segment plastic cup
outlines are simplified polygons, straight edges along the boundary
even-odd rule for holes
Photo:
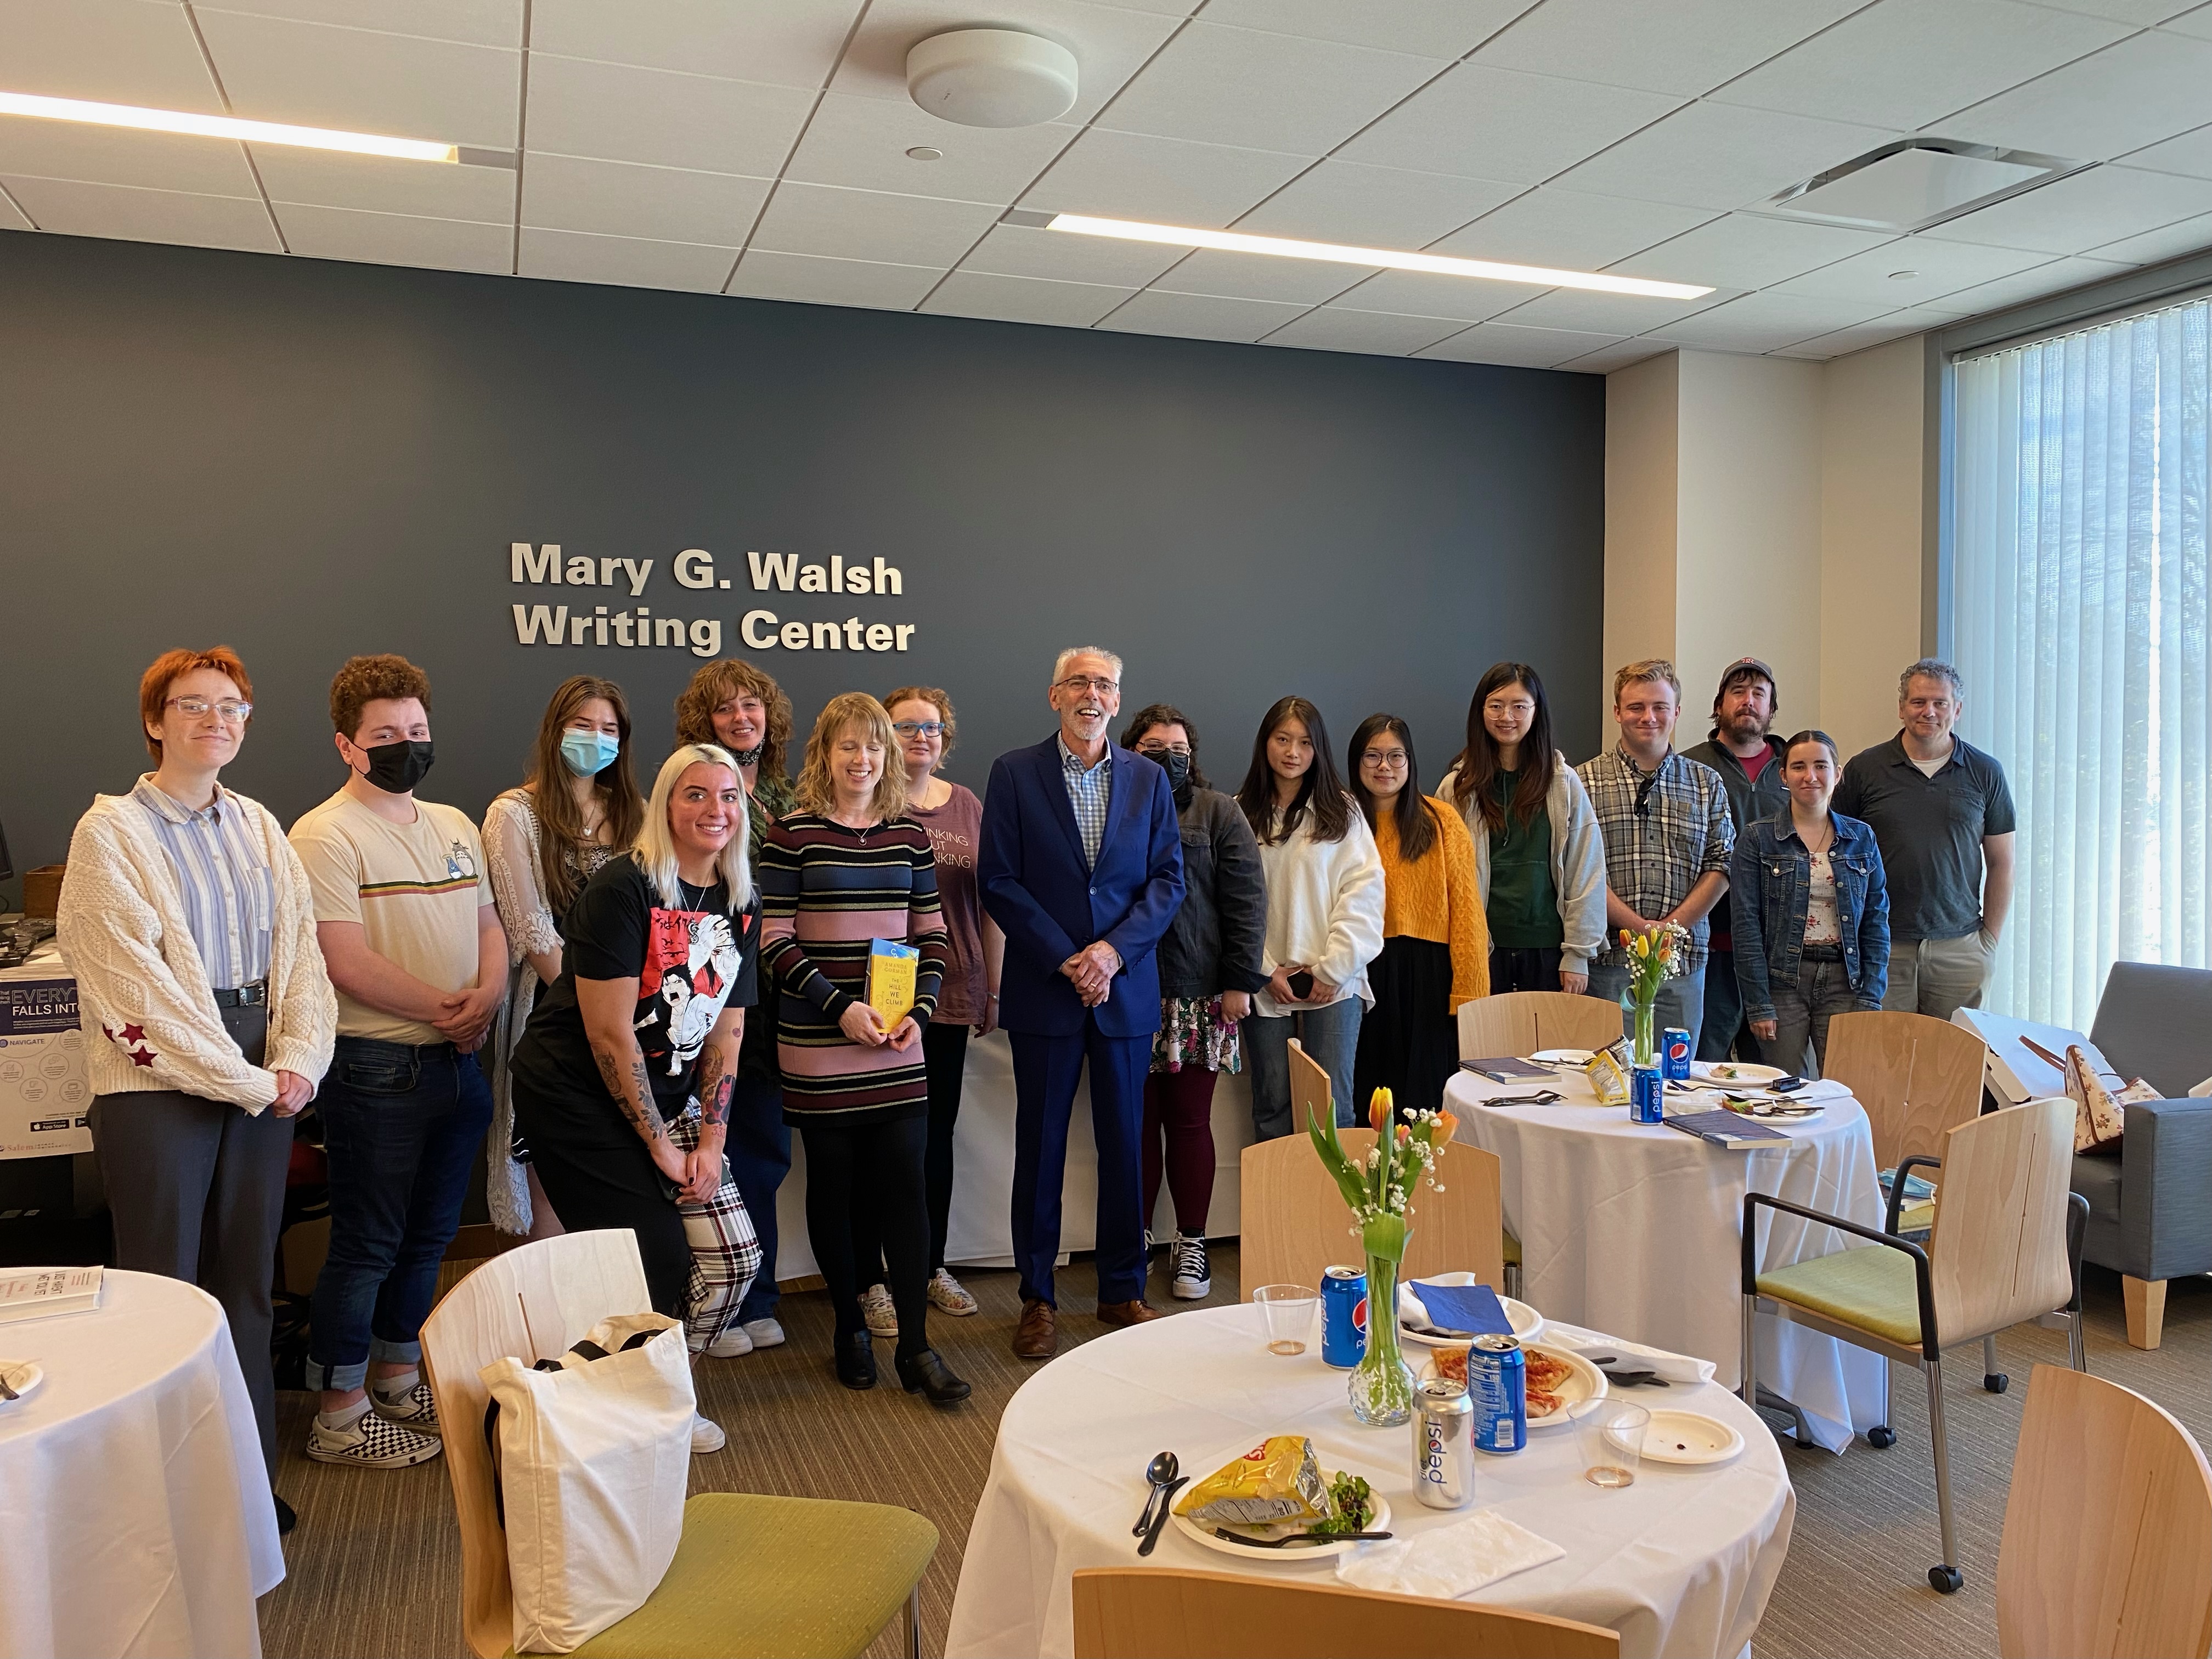
[[[1295,1356],[1306,1351],[1319,1296],[1314,1287],[1289,1284],[1277,1284],[1258,1287],[1252,1297],[1261,1309],[1268,1352],[1279,1356]]]
[[[1645,1407],[1608,1397],[1580,1401],[1570,1408],[1570,1416],[1584,1465],[1583,1479],[1601,1488],[1616,1489],[1633,1485],[1640,1465],[1641,1450],[1651,1417]]]

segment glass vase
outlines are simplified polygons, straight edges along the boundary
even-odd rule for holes
[[[1354,1415],[1365,1425],[1381,1427],[1403,1425],[1410,1421],[1416,1393],[1416,1376],[1401,1353],[1396,1296],[1400,1262],[1389,1258],[1370,1255],[1366,1258],[1368,1321],[1365,1354],[1349,1378],[1346,1393]]]
[[[1656,997],[1651,1000],[1639,1000],[1632,991],[1622,997],[1621,1005],[1629,1019],[1631,1035],[1632,1063],[1637,1066],[1651,1066],[1659,1062],[1656,1028]]]

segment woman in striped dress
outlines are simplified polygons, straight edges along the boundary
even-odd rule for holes
[[[832,1298],[836,1323],[835,1364],[839,1380],[855,1390],[873,1387],[877,1374],[853,1243],[852,1212],[865,1205],[878,1228],[899,1324],[896,1365],[902,1385],[940,1406],[955,1405],[971,1391],[929,1347],[927,1328],[930,1238],[924,1167],[928,1092],[921,1031],[935,1009],[948,952],[929,835],[906,817],[907,770],[884,707],[866,694],[844,694],[827,704],[809,738],[798,787],[799,808],[775,824],[763,842],[757,869],[763,917],[763,959],[779,985],[778,1048],[787,1122],[801,1131],[808,1160],[806,1211],[810,1239]],[[867,1000],[868,957],[872,939],[910,944],[919,949],[914,1008],[889,1027]]]

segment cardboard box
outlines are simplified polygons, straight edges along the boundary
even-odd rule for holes
[[[58,864],[35,867],[25,872],[22,878],[24,915],[30,917],[55,918],[66,866]]]

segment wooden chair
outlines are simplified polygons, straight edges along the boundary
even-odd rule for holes
[[[2158,1405],[2117,1384],[2053,1366],[2037,1365],[2031,1375],[2003,1525],[1996,1589],[1999,1648],[2007,1659],[2073,1654],[2092,1659],[2203,1659],[2212,1651],[2212,1468],[2190,1432]]]
[[[1242,1154],[1239,1293],[1247,1299],[1260,1285],[1289,1282],[1319,1287],[1326,1266],[1363,1261],[1343,1197],[1317,1157],[1304,1128],[1310,1108],[1318,1121],[1328,1121],[1329,1097],[1327,1074],[1293,1038],[1291,1047],[1293,1106],[1299,1128],[1289,1136],[1247,1146]],[[1440,1272],[1469,1272],[1495,1288],[1504,1288],[1499,1161],[1496,1155],[1455,1139],[1437,1158],[1437,1173],[1443,1191],[1422,1187],[1416,1194],[1404,1268],[1406,1279]],[[1338,1131],[1346,1152],[1357,1159],[1375,1146],[1375,1131],[1363,1128]]]
[[[1457,1013],[1459,1055],[1462,1060],[1511,1055],[1523,1057],[1546,1048],[1601,1048],[1623,1036],[1623,1017],[1617,1004],[1596,998],[1553,992],[1516,992],[1475,999],[1462,1005]]]
[[[1927,1572],[1931,1585],[1946,1595],[1959,1589],[1942,1389],[1942,1351],[2053,1312],[2067,1313],[2072,1366],[2085,1370],[2078,1266],[2086,1202],[2069,1191],[2075,1109],[2070,1100],[2036,1100],[1954,1127],[1945,1134],[1934,1224],[1926,1249],[1891,1234],[1766,1194],[1747,1194],[1742,1218],[1742,1400],[1756,1404],[1754,1315],[1765,1312],[1922,1370],[1927,1383],[1943,1560]],[[1762,1273],[1757,1261],[1760,1207],[1783,1211],[1855,1236],[1881,1249],[1850,1248]],[[1867,1434],[1877,1449],[1894,1443],[1894,1431],[1884,1424]],[[1907,1158],[1899,1176],[1916,1164],[1938,1164],[1936,1158]]]
[[[1561,1619],[1476,1603],[1403,1596],[1323,1584],[1260,1579],[1214,1571],[1133,1568],[1079,1570],[1073,1575],[1074,1650],[1078,1659],[1335,1659],[1349,1654],[1389,1654],[1407,1659],[1617,1659],[1620,1638],[1613,1631]]]
[[[918,1584],[939,1539],[933,1524],[909,1511],[876,1504],[716,1492],[695,1495],[686,1502],[682,1542],[659,1587],[641,1607],[574,1651],[592,1659],[700,1655],[860,1655],[904,1607],[908,1655],[920,1656]],[[596,1230],[523,1244],[477,1267],[440,1302],[422,1327],[423,1370],[436,1403],[461,1529],[463,1629],[473,1652],[488,1659],[511,1651],[513,1614],[506,1539],[495,1506],[494,1477],[483,1427],[489,1396],[478,1372],[500,1357],[549,1358],[562,1353],[602,1317],[651,1307],[634,1234]]]

